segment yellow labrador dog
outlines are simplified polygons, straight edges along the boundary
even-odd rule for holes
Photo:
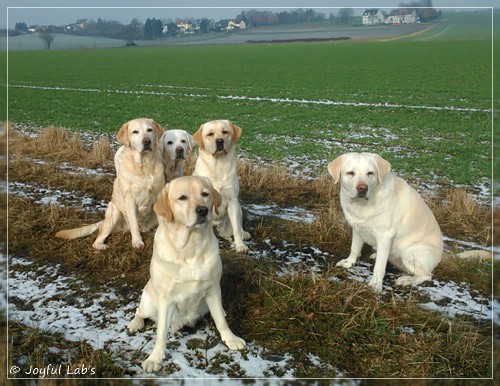
[[[186,162],[194,145],[193,139],[192,135],[181,129],[172,129],[164,132],[159,143],[159,150],[162,155],[165,172],[165,182],[169,182],[177,177],[183,176]]]
[[[191,176],[177,178],[165,186],[154,207],[159,219],[159,225],[155,235],[153,254],[150,265],[151,276],[143,291],[138,309],[128,328],[131,334],[143,328],[145,317],[157,321],[157,335],[152,354],[141,364],[146,373],[159,370],[165,353],[167,333],[176,331],[186,325],[192,325],[209,310],[224,343],[232,350],[239,350],[245,348],[245,341],[234,334],[228,326],[222,304],[220,282],[222,271],[218,242],[211,223],[212,212],[217,213],[221,200],[219,193],[214,189],[207,178]]]
[[[351,268],[359,258],[363,244],[367,243],[377,250],[373,275],[369,285],[379,294],[382,290],[382,285],[388,261],[411,275],[398,278],[396,285],[416,285],[431,279],[433,270],[441,261],[443,250],[443,242],[440,228],[433,214],[419,194],[402,179],[392,174],[390,163],[376,154],[368,153],[348,153],[340,156],[329,164],[328,170],[336,183],[340,181],[340,201],[346,220],[352,228],[352,241],[350,255],[336,264],[345,268]]]
[[[139,249],[145,248],[140,232],[141,227],[145,232],[158,224],[153,208],[157,196],[165,184],[164,179],[164,169],[161,157],[157,149],[159,141],[164,131],[162,127],[152,119],[140,118],[129,121],[122,126],[117,135],[117,139],[122,145],[115,155],[115,166],[117,175],[114,181],[112,198],[107,207],[104,220],[97,223],[74,229],[59,231],[55,236],[64,239],[72,239],[87,236],[99,229],[99,233],[92,246],[99,251],[108,248],[104,241],[113,231],[130,230],[132,237],[132,244],[134,248]]]
[[[199,154],[197,158],[193,175],[208,177],[215,189],[219,191],[222,197],[222,201],[219,211],[219,216],[215,215],[213,221],[219,236],[226,238],[234,237],[236,252],[246,252],[248,248],[243,241],[250,238],[250,234],[244,231],[242,225],[242,212],[238,197],[239,193],[239,179],[237,173],[237,164],[235,146],[241,135],[242,129],[228,120],[215,120],[203,124],[193,136],[195,144],[199,146]]]

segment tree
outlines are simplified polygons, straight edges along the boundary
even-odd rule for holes
[[[15,24],[15,31],[18,33],[26,33],[28,31],[28,27],[27,27],[26,23],[23,22],[19,22]]]
[[[126,25],[123,29],[123,38],[127,41],[126,45],[131,45],[129,46],[135,45],[134,40],[140,39],[142,34],[142,29],[139,24],[135,23],[130,23],[132,24]]]
[[[354,13],[353,9],[349,8],[341,8],[338,12],[337,17],[341,25],[348,25],[350,21],[354,14]]]
[[[47,50],[50,50],[52,43],[55,37],[46,27],[45,29],[43,29],[39,32],[39,36],[42,40],[44,43]]]

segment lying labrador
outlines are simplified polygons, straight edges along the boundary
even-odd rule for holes
[[[244,231],[242,225],[242,212],[238,197],[239,191],[239,179],[237,173],[237,164],[235,146],[241,135],[242,129],[228,120],[215,120],[203,124],[193,136],[195,144],[199,146],[199,154],[197,158],[193,175],[203,176],[209,178],[213,186],[222,195],[222,201],[219,211],[219,216],[215,215],[213,221],[219,236],[226,238],[234,237],[236,252],[246,252],[247,248],[243,241],[250,238],[250,234]]]
[[[159,370],[165,353],[166,340],[168,332],[174,332],[186,325],[192,325],[209,311],[225,344],[232,350],[239,350],[245,348],[245,341],[233,334],[228,326],[222,304],[220,283],[222,268],[218,244],[211,222],[212,213],[217,213],[221,200],[219,193],[214,189],[207,178],[190,176],[176,178],[163,189],[154,208],[159,218],[159,226],[155,235],[154,248],[150,268],[151,276],[143,291],[138,309],[128,328],[131,334],[143,328],[145,317],[157,321],[157,338],[151,355],[141,364],[146,373]]]
[[[441,261],[443,250],[443,242],[440,228],[433,214],[419,194],[402,179],[392,174],[390,163],[376,154],[366,153],[348,153],[340,156],[328,165],[328,170],[336,183],[340,181],[340,201],[346,220],[352,228],[352,241],[350,255],[336,264],[347,269],[355,264],[365,242],[377,250],[373,276],[369,284],[376,292],[380,293],[388,261],[410,275],[398,278],[396,285],[416,285],[431,279],[433,270]]]
[[[193,139],[192,135],[183,130],[177,129],[173,129],[165,131],[159,143],[159,150],[163,158],[165,177],[165,182],[169,182],[177,177],[183,176],[186,162],[194,145]]]
[[[144,231],[150,230],[157,225],[156,216],[152,208],[158,195],[164,185],[164,169],[160,154],[157,149],[159,141],[164,130],[160,125],[151,119],[140,118],[129,121],[122,126],[117,135],[117,139],[122,145],[115,155],[115,166],[117,175],[114,181],[112,198],[107,207],[104,220],[97,223],[73,229],[56,232],[56,237],[64,239],[72,239],[87,236],[99,229],[99,233],[92,246],[99,251],[108,248],[104,241],[113,231],[130,230],[132,237],[132,246],[137,249],[142,249],[144,245],[140,232],[141,226]]]

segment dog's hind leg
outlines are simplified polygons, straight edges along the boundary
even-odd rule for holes
[[[432,271],[441,259],[435,255],[435,251],[425,248],[409,251],[402,256],[400,268],[411,274],[399,277],[394,284],[401,286],[411,286],[418,285],[424,282],[432,279]]]

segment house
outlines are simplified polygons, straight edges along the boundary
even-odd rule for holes
[[[385,23],[385,16],[383,12],[379,9],[366,9],[363,14],[362,19],[363,26],[364,25],[372,25]]]
[[[176,23],[178,31],[181,34],[190,34],[194,33],[193,25],[192,24],[190,20],[187,20],[183,21],[177,21]]]
[[[228,24],[226,28],[227,31],[242,30],[246,29],[246,24],[243,20],[239,23],[233,22],[231,19]]]
[[[392,11],[387,18],[386,21],[387,24],[412,24],[417,23],[418,19],[417,14],[415,9],[407,8],[400,8]]]

